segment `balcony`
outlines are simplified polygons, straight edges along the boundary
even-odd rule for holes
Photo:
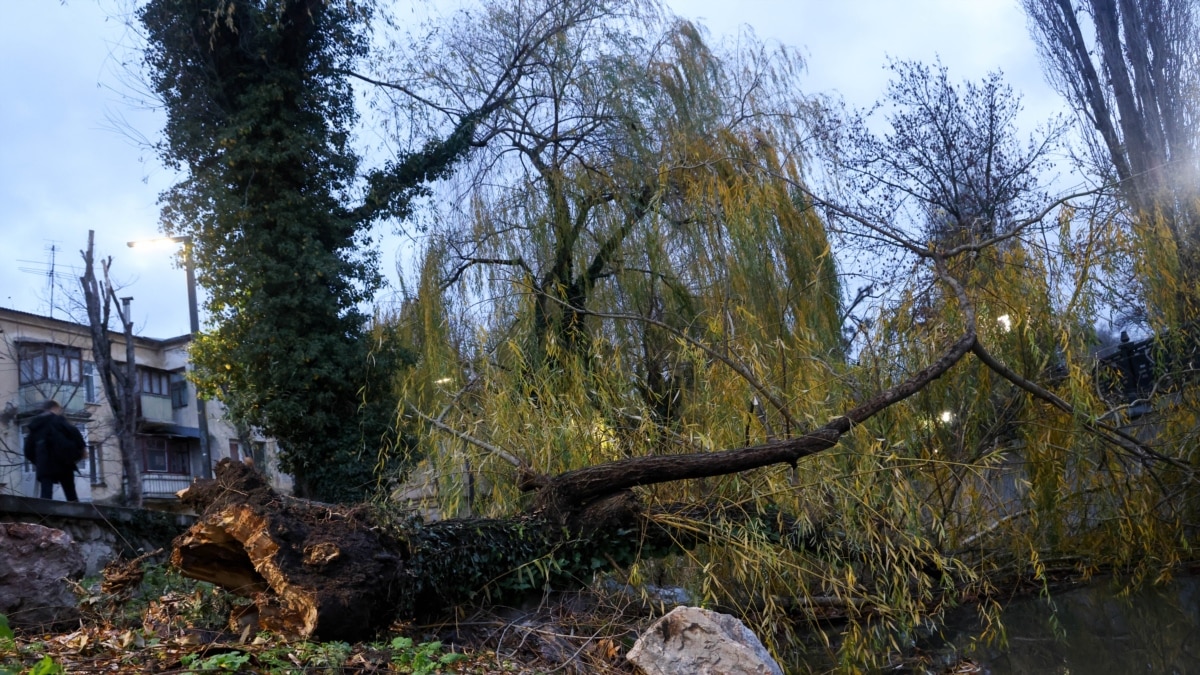
[[[170,396],[147,394],[139,394],[139,417],[141,421],[152,423],[167,424],[174,424],[174,414]]]
[[[41,410],[41,406],[47,399],[54,399],[64,408],[64,412],[68,414],[77,414],[86,412],[87,391],[85,386],[78,384],[50,382],[37,383],[20,385],[18,389],[18,398],[19,414],[23,415],[35,413]]]

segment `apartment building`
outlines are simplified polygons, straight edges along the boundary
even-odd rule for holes
[[[33,467],[24,461],[22,447],[27,424],[47,398],[59,401],[67,418],[81,430],[88,445],[88,457],[79,464],[76,485],[81,502],[120,503],[127,487],[112,413],[92,357],[90,334],[87,325],[0,308],[0,493],[27,496],[38,496]],[[186,378],[190,335],[164,339],[133,337],[137,379],[137,420],[136,449],[140,462],[140,481],[146,503],[169,507],[176,499],[175,493],[205,474],[195,388]],[[252,458],[279,490],[290,491],[291,478],[274,470],[277,448],[272,440],[239,431],[225,419],[223,406],[211,400],[205,405],[211,465],[226,457],[238,460]],[[125,362],[126,348],[123,334],[111,333],[114,360]],[[61,487],[56,486],[55,499],[62,499]]]

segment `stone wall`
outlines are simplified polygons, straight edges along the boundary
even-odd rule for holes
[[[0,522],[12,523],[17,522],[34,523],[66,532],[78,543],[86,564],[86,575],[98,574],[109,561],[119,554],[130,557],[159,548],[169,548],[172,538],[187,529],[197,519],[191,515],[100,505],[91,503],[55,501],[6,495],[0,495]]]

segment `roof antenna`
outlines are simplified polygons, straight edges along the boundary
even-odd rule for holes
[[[50,306],[49,315],[53,319],[56,306],[55,297],[55,290],[56,282],[77,279],[80,272],[68,264],[63,266],[63,270],[59,271],[56,258],[59,248],[56,241],[48,240],[48,244],[44,249],[49,255],[49,262],[22,259],[17,262],[28,263],[28,266],[18,266],[19,271],[46,277],[49,288],[49,302]]]
[[[54,299],[55,279],[55,260],[57,248],[53,242],[50,247],[50,262],[47,274],[49,289],[49,317],[53,320],[55,305]]]

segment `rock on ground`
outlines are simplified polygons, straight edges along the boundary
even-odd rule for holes
[[[679,606],[648,628],[627,655],[627,659],[647,675],[783,675],[781,669],[755,635],[737,618],[700,608]]]
[[[63,531],[31,523],[0,523],[0,613],[5,614],[14,627],[44,629],[79,619],[77,599],[66,579],[81,578],[85,570],[85,562],[77,544]]]

